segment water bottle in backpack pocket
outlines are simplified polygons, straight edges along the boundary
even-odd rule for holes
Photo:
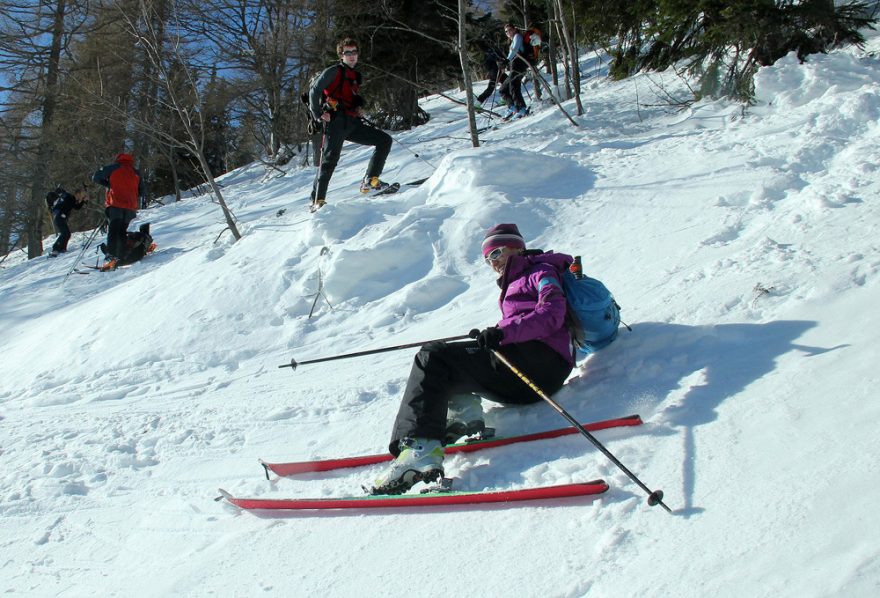
[[[563,275],[563,288],[569,307],[568,311],[572,336],[579,353],[588,355],[610,344],[617,336],[620,319],[619,308],[612,295],[602,282],[596,279],[580,274],[580,263],[578,259],[573,265],[577,270],[577,274],[566,270]]]

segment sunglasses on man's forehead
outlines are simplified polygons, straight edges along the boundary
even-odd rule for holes
[[[341,55],[348,56],[354,56],[358,55],[358,50],[344,50]]]

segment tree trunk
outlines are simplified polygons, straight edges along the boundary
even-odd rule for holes
[[[152,60],[145,60],[143,64],[142,83],[142,91],[136,101],[138,113],[141,119],[151,127],[157,128],[161,127],[160,121],[159,94],[160,85],[156,76],[156,68]],[[134,139],[133,148],[136,155],[140,156],[140,173],[148,181],[154,180],[159,156],[161,155],[161,150],[153,137],[135,129],[133,133]],[[164,41],[166,36],[166,24],[169,12],[169,0],[154,0],[152,16],[152,29],[155,33],[156,40]],[[160,43],[157,49],[161,52],[164,44]],[[148,195],[152,195],[151,187],[147,186]],[[148,196],[145,201],[150,201]]]
[[[2,195],[3,201],[1,210],[4,218],[0,219],[0,247],[3,247],[1,253],[7,254],[11,249],[13,245],[13,233],[15,206],[15,199],[17,192],[16,185],[8,181],[4,182],[4,190]]]
[[[179,202],[182,198],[181,195],[180,182],[177,167],[177,162],[175,154],[175,147],[172,145],[163,145],[165,159],[168,163],[172,181],[175,197],[175,202]]]
[[[568,49],[565,43],[560,43],[559,46],[563,68],[564,99],[570,99],[573,95],[570,84],[569,68],[570,62],[568,53]],[[553,0],[554,22],[557,34],[555,38],[563,42],[561,17],[557,0]],[[555,84],[558,86],[558,82]]]
[[[559,84],[557,64],[558,61],[555,37],[553,30],[554,24],[555,3],[554,0],[548,0],[547,4],[548,14],[547,32],[546,33],[548,48],[548,58],[546,68],[546,72],[552,75],[553,86],[557,89]]]
[[[581,81],[579,63],[579,56],[577,42],[575,36],[576,32],[576,28],[570,33],[563,19],[564,31],[566,34],[566,42],[570,49],[570,53],[572,57],[572,86],[575,91],[575,99],[578,115],[583,115],[584,111],[581,99]],[[577,23],[574,4],[572,4],[572,23]]]
[[[199,149],[196,153],[201,167],[205,174],[207,180],[218,200],[225,218],[227,225],[235,240],[237,241],[241,239],[241,235],[236,226],[233,216],[226,203],[218,184],[216,182],[209,166],[203,152]]]
[[[205,179],[209,184],[218,201],[229,229],[236,241],[241,240],[241,235],[235,223],[234,218],[226,203],[221,190],[214,177],[204,152],[204,123],[200,122],[199,131],[195,130],[186,108],[176,107],[181,119],[186,134],[189,140],[187,149],[196,156],[200,168]]]
[[[579,69],[577,52],[570,34],[565,17],[563,6],[561,0],[556,0],[557,13],[563,41],[568,60],[567,66],[568,78],[571,82],[572,86],[572,91],[576,101],[578,117],[584,113],[580,98],[580,91],[579,86],[575,84],[579,79]]]
[[[58,0],[54,11],[51,43],[46,70],[46,82],[44,96],[41,108],[41,122],[36,164],[32,173],[31,195],[26,225],[26,231],[28,243],[28,260],[42,255],[43,220],[45,212],[44,196],[48,186],[46,180],[54,142],[53,121],[57,98],[61,46],[64,29],[64,19],[66,7],[66,0]]]
[[[469,127],[472,147],[480,147],[473,102],[474,100],[472,87],[471,70],[467,55],[466,20],[466,0],[458,0],[458,49],[466,95]]]

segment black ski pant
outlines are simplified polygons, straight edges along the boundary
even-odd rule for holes
[[[59,210],[55,210],[53,213],[53,222],[58,236],[53,245],[52,250],[59,253],[66,252],[68,243],[71,236],[71,232],[65,215]]]
[[[434,342],[422,346],[414,361],[391,436],[389,450],[396,457],[400,452],[398,444],[403,437],[412,437],[442,440],[445,436],[448,401],[452,396],[472,392],[503,404],[528,404],[542,400],[539,396],[491,353],[479,348],[474,340],[457,343]],[[545,393],[552,394],[561,388],[573,368],[559,353],[540,341],[527,342],[502,346],[497,350]]]
[[[502,96],[507,101],[509,105],[518,110],[525,108],[525,102],[522,95],[521,86],[522,81],[526,67],[518,60],[514,62],[510,75],[505,81],[500,90]]]
[[[486,89],[478,95],[477,100],[482,104],[492,95],[497,85],[502,85],[505,81],[507,77],[505,73],[496,68],[495,70],[488,73],[489,77],[488,83]]]
[[[137,211],[110,206],[104,210],[108,220],[108,229],[106,247],[107,258],[112,257],[122,259],[126,257],[127,249],[127,229],[129,224],[137,215]]]
[[[311,198],[325,199],[330,180],[339,160],[344,142],[349,141],[362,145],[375,146],[374,152],[365,173],[367,177],[380,176],[391,148],[392,138],[385,132],[366,124],[361,118],[348,115],[340,111],[335,113],[332,119],[326,126],[323,143],[319,173],[313,188]]]

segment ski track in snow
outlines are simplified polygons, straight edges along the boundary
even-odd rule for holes
[[[875,596],[880,588],[880,558],[873,488],[880,448],[875,429],[877,303],[880,79],[874,35],[865,52],[850,48],[799,63],[792,55],[758,73],[754,107],[705,100],[678,112],[646,97],[688,93],[674,73],[641,75],[620,83],[594,77],[605,64],[585,58],[584,114],[576,130],[550,105],[483,135],[483,148],[468,148],[462,108],[436,96],[422,101],[433,120],[423,127],[399,134],[382,179],[426,183],[368,199],[356,192],[370,149],[346,145],[324,209],[309,216],[306,200],[314,171],[291,162],[282,174],[252,164],[221,178],[244,237],[233,245],[217,206],[205,195],[141,212],[138,222],[149,221],[161,251],[131,267],[107,274],[67,275],[87,234],[75,233],[69,254],[51,261],[10,256],[0,274],[0,320],[3,332],[0,384],[0,590],[20,596],[138,595],[439,596],[464,589],[491,596]],[[497,321],[497,290],[478,253],[484,229],[499,222],[517,222],[530,246],[582,254],[586,270],[612,288],[633,331],[580,364],[556,399],[583,421],[640,413],[644,426],[597,432],[596,436],[651,488],[662,488],[675,516],[647,507],[642,491],[579,435],[447,458],[446,469],[463,489],[505,489],[606,479],[612,488],[603,496],[530,504],[313,514],[245,513],[213,499],[219,486],[243,497],[347,496],[375,477],[378,467],[266,481],[256,460],[305,460],[383,451],[415,349],[282,369],[291,362],[466,333]],[[487,424],[508,435],[557,427],[562,420],[542,403],[513,409],[486,402]],[[430,567],[418,583],[399,566]]]

